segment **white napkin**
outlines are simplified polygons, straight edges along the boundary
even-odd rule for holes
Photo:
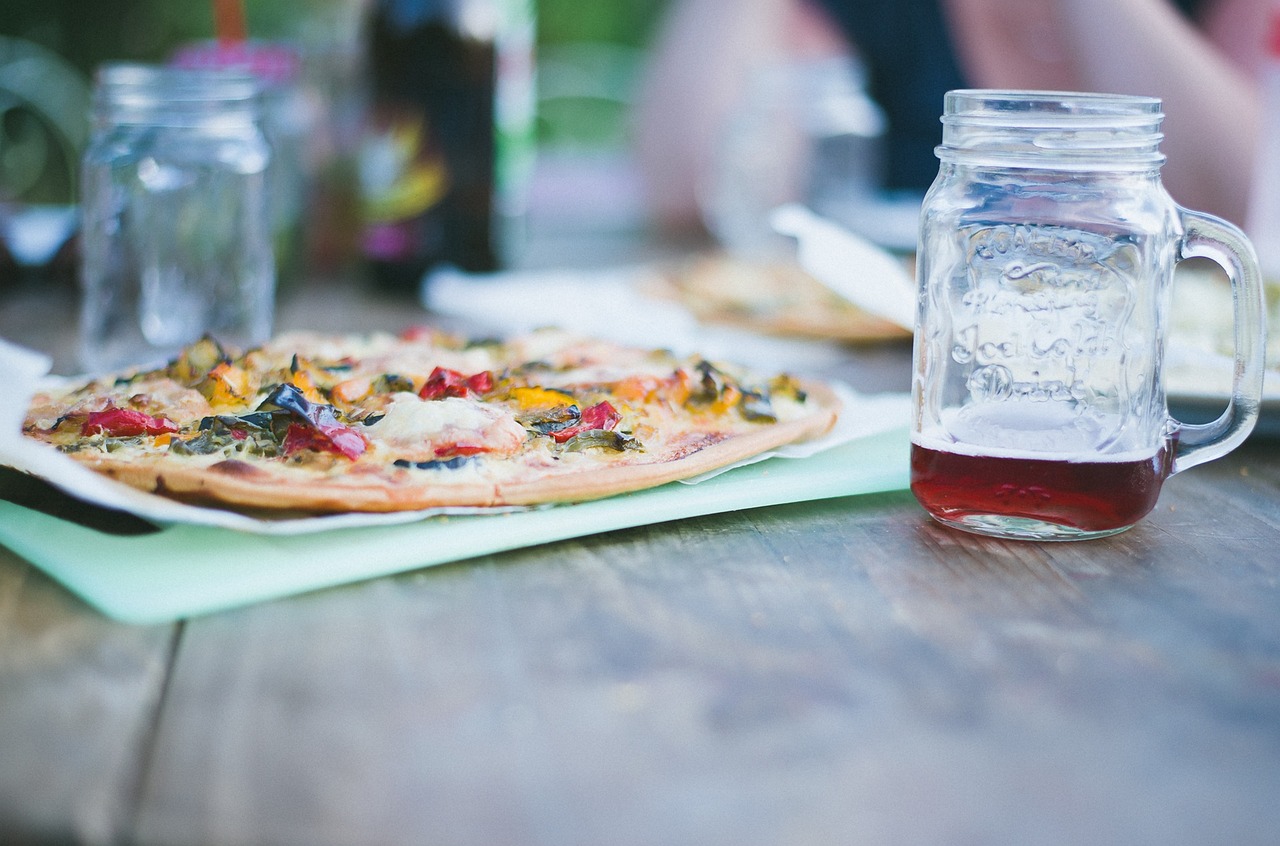
[[[908,329],[915,328],[916,286],[900,260],[871,242],[816,214],[800,204],[788,204],[775,209],[771,215],[771,226],[780,233],[798,239],[798,262],[807,272],[836,293],[864,310]]]

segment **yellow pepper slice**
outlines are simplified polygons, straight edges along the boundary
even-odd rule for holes
[[[544,409],[576,404],[576,400],[572,396],[557,390],[538,387],[517,387],[512,389],[507,393],[508,398],[516,402],[520,410],[525,411],[536,409]]]

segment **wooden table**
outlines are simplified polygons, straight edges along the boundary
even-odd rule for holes
[[[947,530],[929,521],[906,492],[759,509],[615,532],[389,577],[166,625],[128,626],[100,616],[17,556],[0,548],[0,842],[115,844],[528,844],[602,846],[819,846],[831,844],[1266,844],[1280,843],[1280,457],[1272,441],[1256,438],[1229,457],[1170,479],[1154,514],[1115,539],[1069,544],[1005,543]],[[404,303],[365,298],[349,289],[294,296],[281,323],[394,328],[417,317]],[[29,292],[2,300],[5,334],[65,356],[69,297]],[[851,353],[839,376],[863,389],[906,388],[909,350],[892,347]]]

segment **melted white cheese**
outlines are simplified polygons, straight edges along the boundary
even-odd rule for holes
[[[362,430],[370,439],[406,456],[445,445],[462,443],[485,447],[487,452],[509,453],[518,449],[525,436],[524,430],[511,414],[500,408],[468,399],[451,397],[437,400],[424,400],[411,393],[398,393],[393,396],[384,417]]]

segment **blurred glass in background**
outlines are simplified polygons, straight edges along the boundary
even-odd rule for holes
[[[111,63],[100,66],[95,77],[91,141],[82,162],[81,214],[82,280],[80,359],[85,371],[110,370],[133,364],[162,362],[208,333],[241,349],[267,340],[272,331],[276,283],[272,191],[279,187],[272,179],[273,152],[267,137],[262,81],[236,68],[180,68],[165,64]]]
[[[68,278],[73,272],[74,259],[65,248],[76,224],[76,186],[79,156],[87,135],[88,89],[78,72],[53,52],[28,41],[0,36],[0,244],[0,284],[47,270]]]

